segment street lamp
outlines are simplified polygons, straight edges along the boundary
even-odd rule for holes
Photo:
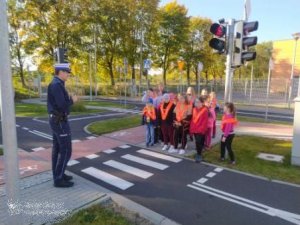
[[[295,43],[294,52],[293,61],[291,71],[290,84],[289,93],[288,108],[290,108],[291,101],[292,95],[294,76],[294,70],[296,58],[297,43],[299,38],[300,38],[300,33],[294,33],[296,34],[292,34],[293,38],[295,39]],[[300,78],[299,80],[298,92],[297,96],[299,96],[300,94]]]

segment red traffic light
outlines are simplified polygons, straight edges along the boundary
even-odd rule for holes
[[[210,32],[216,36],[219,37],[223,37],[226,33],[226,27],[223,26],[217,23],[213,23],[210,28]]]

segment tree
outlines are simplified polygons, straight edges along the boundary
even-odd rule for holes
[[[189,19],[187,16],[187,9],[183,5],[179,5],[176,1],[172,1],[174,2],[169,3],[162,7],[159,11],[160,16],[158,30],[158,37],[155,49],[159,66],[163,68],[163,81],[166,86],[166,75],[169,68],[171,62],[176,62],[178,58],[179,52],[183,43],[186,39],[188,33]]]
[[[15,68],[21,79],[22,85],[23,87],[27,87],[26,86],[24,75],[24,69],[25,55],[26,57],[24,46],[24,41],[26,37],[26,23],[24,15],[24,9],[21,4],[14,0],[9,0],[8,3],[8,7],[10,31],[10,45],[13,67]]]

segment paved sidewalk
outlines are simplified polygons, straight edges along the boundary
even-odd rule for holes
[[[44,205],[43,207],[51,207],[55,203],[52,201],[56,200],[55,204],[63,211],[70,212],[86,205],[94,201],[107,197],[106,194],[100,191],[99,186],[96,186],[80,177],[75,176],[76,185],[72,188],[68,189],[60,189],[54,188],[50,171],[51,167],[51,148],[46,150],[30,153],[20,150],[19,153],[19,163],[21,179],[21,190],[22,202],[28,202],[35,207],[41,207],[41,204],[47,202],[48,206]],[[94,139],[78,143],[73,143],[73,151],[72,160],[91,155],[109,149],[128,144],[136,145],[141,147],[145,147],[144,136],[145,132],[143,126],[120,131],[98,137]],[[292,126],[252,123],[243,123],[242,121],[237,129],[237,134],[243,134],[256,135],[276,138],[291,139],[292,135]],[[59,215],[53,213],[40,215],[43,209],[39,208],[34,212],[27,213],[24,218],[28,224],[40,224],[45,221],[51,221]],[[0,206],[0,224],[6,224],[7,218],[7,209],[4,208],[6,200],[4,193],[3,178],[3,157],[0,157],[0,185]],[[187,154],[192,154],[194,151],[194,143],[189,142]],[[221,133],[218,133],[218,137],[212,141],[215,143],[219,142]],[[160,150],[162,146],[158,145],[153,149]]]

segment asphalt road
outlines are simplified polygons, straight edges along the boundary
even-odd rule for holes
[[[37,118],[21,117],[17,117],[16,120],[18,144],[19,148],[29,152],[42,150],[52,147],[52,134],[48,122],[48,118]],[[89,134],[84,131],[84,127],[93,122],[113,118],[119,118],[125,116],[129,114],[118,112],[103,112],[105,113],[83,115],[79,116],[70,116],[69,118],[72,134],[72,141],[80,141],[92,138],[93,135]],[[2,132],[0,128],[0,143],[2,143]]]
[[[273,182],[209,165],[203,163],[197,164],[192,161],[155,153],[135,146],[126,145],[106,152],[99,153],[72,161],[68,170],[108,189],[130,199],[183,225],[211,225],[215,224],[222,225],[254,225],[277,225],[300,224],[300,188],[295,186]]]

